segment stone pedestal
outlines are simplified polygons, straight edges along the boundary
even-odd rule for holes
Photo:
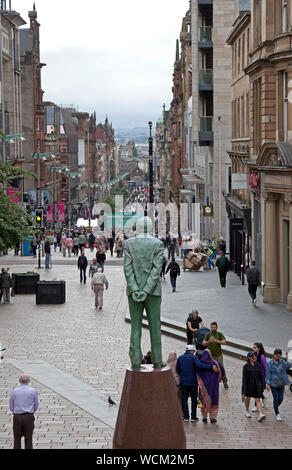
[[[121,400],[113,439],[113,449],[186,449],[186,441],[182,418],[182,413],[178,401],[176,388],[171,368],[167,367],[160,369],[155,369],[150,365],[141,366],[140,371],[134,371],[128,367],[126,373]]]

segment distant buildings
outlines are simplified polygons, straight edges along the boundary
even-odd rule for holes
[[[22,200],[32,212],[40,205],[44,210],[44,221],[47,213],[53,206],[53,219],[51,223],[57,222],[57,204],[65,204],[67,222],[69,217],[69,209],[73,221],[91,210],[96,200],[101,200],[107,190],[107,183],[116,178],[121,172],[119,157],[116,146],[114,129],[106,116],[105,123],[97,123],[95,112],[90,116],[85,112],[78,112],[73,108],[60,107],[54,103],[42,100],[44,94],[41,83],[41,73],[44,66],[40,58],[40,25],[37,20],[35,4],[29,14],[29,28],[19,28],[26,24],[19,14],[11,9],[11,4],[2,0],[0,4],[1,33],[0,50],[1,103],[0,112],[0,128],[3,134],[1,146],[1,156],[3,160],[37,175],[37,179],[27,177],[15,182],[16,189],[20,191]]]

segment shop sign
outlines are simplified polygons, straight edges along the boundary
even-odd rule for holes
[[[247,189],[247,174],[245,173],[233,173],[232,176],[232,189],[234,190],[238,190]]]
[[[234,230],[243,230],[244,226],[244,220],[241,218],[232,218],[234,219],[230,219],[231,229]]]
[[[249,183],[250,189],[251,191],[259,194],[260,192],[260,180],[261,182],[260,173],[257,171],[250,171],[249,176]]]

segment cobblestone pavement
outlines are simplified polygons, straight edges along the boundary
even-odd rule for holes
[[[126,368],[129,364],[128,354],[130,326],[124,320],[127,304],[124,290],[125,284],[121,266],[109,266],[105,269],[111,286],[104,296],[104,310],[96,311],[94,307],[94,298],[89,284],[80,284],[78,271],[75,266],[56,266],[50,271],[41,270],[41,280],[66,279],[67,298],[65,305],[45,306],[36,306],[34,295],[13,297],[11,305],[0,304],[0,341],[7,349],[4,359],[42,360],[73,376],[83,382],[90,385],[103,395],[106,404],[108,395],[119,405]],[[232,358],[224,358],[230,386],[228,390],[221,389],[218,424],[185,423],[188,448],[267,448],[271,447],[284,448],[292,448],[292,394],[286,390],[284,403],[281,407],[283,422],[279,423],[274,418],[270,396],[266,412],[267,420],[258,424],[255,416],[248,420],[244,417],[244,410],[240,394],[242,362]],[[39,391],[40,405],[36,417],[34,438],[35,448],[111,448],[114,430],[42,384],[32,380],[32,385]],[[12,448],[12,418],[8,406],[8,400],[11,389],[16,386],[20,372],[4,360],[0,365],[1,370],[0,381],[0,449]],[[163,355],[166,360],[170,351],[176,351],[178,355],[184,352],[184,343],[171,338],[163,337]],[[172,299],[177,299],[172,305],[172,310],[180,311],[179,297],[174,294],[166,294],[167,286],[164,295],[164,305]],[[148,331],[144,330],[142,342],[144,353],[148,351],[150,344]],[[30,266],[11,266],[11,272],[26,272]],[[197,275],[197,273],[186,273],[184,277]]]

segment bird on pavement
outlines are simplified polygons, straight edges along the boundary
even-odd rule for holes
[[[115,405],[116,407],[116,403],[112,400],[110,396],[109,395],[108,400],[109,405]]]

